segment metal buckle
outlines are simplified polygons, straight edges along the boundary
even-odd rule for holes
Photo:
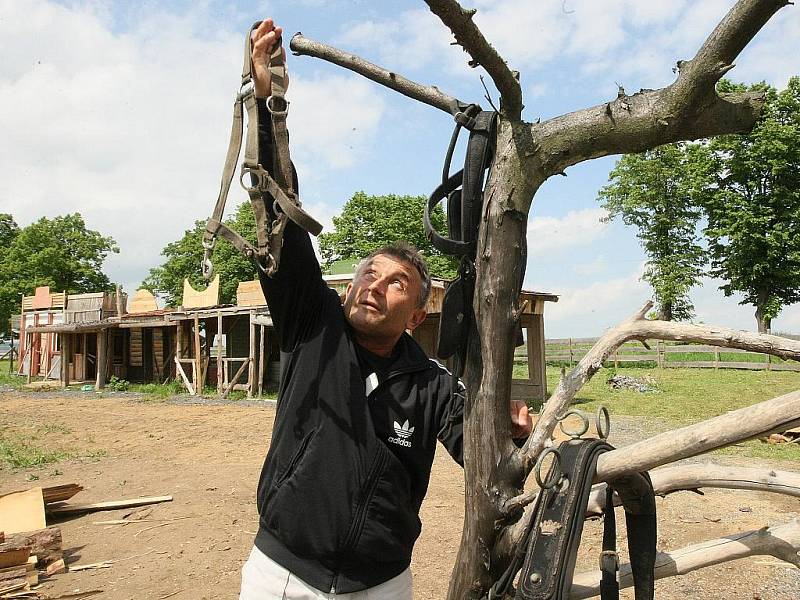
[[[619,569],[619,557],[617,551],[613,550],[604,550],[600,552],[599,560],[599,564],[601,571],[610,572],[617,572]]]
[[[454,115],[454,119],[456,123],[471,131],[475,125],[475,119],[464,112],[460,111]]]

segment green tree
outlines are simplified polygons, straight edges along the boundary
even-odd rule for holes
[[[701,211],[692,202],[692,176],[687,158],[696,150],[683,144],[669,144],[638,154],[626,155],[619,160],[609,177],[611,183],[600,190],[599,197],[608,213],[608,220],[620,217],[625,224],[638,228],[637,236],[648,257],[643,278],[652,286],[657,304],[659,318],[665,320],[685,320],[693,317],[694,311],[689,292],[701,275],[704,258],[697,231]]]
[[[184,278],[188,278],[191,284],[197,289],[204,289],[208,283],[202,277],[201,263],[203,258],[202,241],[206,220],[197,220],[192,229],[186,230],[181,238],[167,245],[160,254],[166,259],[160,266],[152,268],[142,286],[163,296],[168,305],[178,305],[182,300]],[[211,259],[214,266],[214,272],[220,276],[220,303],[235,303],[237,286],[240,281],[253,280],[256,276],[256,267],[230,244],[223,240],[215,244]],[[224,222],[252,243],[256,240],[256,228],[252,208],[249,202],[244,202],[237,208],[236,213]]]
[[[456,260],[437,251],[425,237],[422,222],[426,198],[422,196],[394,195],[371,196],[357,191],[344,206],[340,215],[333,218],[334,230],[319,236],[319,249],[326,267],[339,260],[346,259],[360,259],[379,247],[402,239],[416,247],[424,254],[432,275],[448,279],[455,276],[458,264]],[[438,207],[432,215],[432,222],[439,231],[446,231],[444,211]]]
[[[779,92],[763,83],[750,86],[749,90],[766,90],[767,102],[761,116],[750,134],[722,136],[709,141],[695,157],[695,164],[704,177],[698,180],[697,201],[703,206],[708,222],[705,233],[708,240],[711,263],[710,274],[726,281],[721,289],[727,297],[738,291],[745,296],[741,303],[754,305],[759,332],[766,332],[782,307],[800,300],[800,78],[792,77],[786,90]],[[744,91],[746,86],[722,81],[719,86],[721,92]]]
[[[119,250],[114,240],[86,227],[84,220],[79,213],[51,218],[43,218],[19,230],[8,215],[0,215],[0,235],[11,242],[0,255],[0,324],[4,329],[11,314],[18,310],[20,295],[30,295],[37,286],[48,286],[55,291],[74,293],[105,291],[112,288],[109,278],[101,269],[108,254]]]

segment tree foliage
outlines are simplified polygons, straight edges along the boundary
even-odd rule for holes
[[[168,244],[160,253],[166,259],[160,266],[152,268],[142,286],[163,296],[168,305],[179,305],[182,300],[184,278],[188,278],[191,284],[197,289],[204,289],[207,284],[202,275],[201,264],[203,257],[202,239],[205,228],[205,220],[199,220],[194,223],[193,228],[185,231],[180,239]],[[229,243],[223,241],[216,243],[211,257],[215,273],[220,275],[220,303],[235,303],[237,286],[240,281],[253,280],[256,276],[256,267]],[[256,226],[250,202],[244,202],[237,208],[236,213],[224,222],[252,243],[256,242]]]
[[[786,90],[779,92],[763,83],[750,86],[750,90],[765,90],[768,96],[764,111],[750,134],[721,136],[704,144],[703,152],[695,154],[695,165],[703,175],[696,189],[696,201],[702,205],[708,222],[705,232],[708,241],[711,265],[710,274],[726,281],[721,288],[727,297],[738,291],[745,296],[741,303],[755,305],[759,331],[766,331],[782,307],[800,300],[800,78],[792,77]],[[720,92],[743,91],[745,86],[721,81]]]
[[[37,286],[48,286],[54,291],[65,291],[69,293],[97,292],[111,289],[111,282],[101,269],[108,254],[119,250],[114,240],[94,230],[87,229],[82,216],[78,213],[51,218],[42,218],[20,230],[10,215],[0,215],[0,237],[3,247],[0,257],[0,323],[5,327],[11,314],[18,310],[21,295],[30,295]]]
[[[599,197],[609,214],[608,219],[620,217],[625,224],[638,228],[637,236],[648,257],[643,277],[653,288],[660,318],[664,320],[685,320],[693,317],[694,311],[689,292],[701,275],[704,257],[697,230],[700,211],[692,202],[692,175],[687,163],[687,155],[693,151],[684,144],[672,144],[658,147],[640,154],[627,155],[620,159],[610,175],[610,184],[600,190]]]
[[[426,198],[422,196],[396,195],[371,196],[358,191],[344,206],[340,215],[333,218],[334,230],[319,236],[320,253],[326,266],[340,259],[360,259],[379,247],[401,240],[408,242],[418,248],[424,255],[433,276],[449,279],[455,276],[458,264],[453,258],[442,254],[432,246],[425,236],[422,223]],[[432,222],[439,232],[446,229],[444,211],[439,208],[432,213]]]

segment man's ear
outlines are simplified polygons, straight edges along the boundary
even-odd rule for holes
[[[340,294],[340,299],[342,304],[346,304],[345,303],[353,288],[353,285],[351,281],[350,283],[348,283],[345,291],[341,296]]]
[[[406,324],[406,328],[408,331],[412,331],[422,323],[425,319],[427,314],[425,308],[420,308],[413,311]]]

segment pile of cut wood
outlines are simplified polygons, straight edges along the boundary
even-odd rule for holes
[[[85,488],[76,483],[43,488],[39,487],[0,495],[0,599],[43,598],[37,589],[41,577],[50,577],[67,571],[69,566],[65,563],[62,547],[62,535],[59,527],[47,526],[46,514],[61,516],[139,506],[172,500],[172,496],[164,496],[112,501],[89,504],[70,504],[66,501]],[[52,598],[86,598],[103,590],[89,590]]]
[[[45,506],[64,502],[83,489],[79,484],[69,484],[46,488],[38,488],[6,494],[0,497],[0,598],[35,598],[39,595],[31,588],[38,585],[40,576],[51,576],[66,571],[62,551],[62,537],[59,527],[46,527]]]

